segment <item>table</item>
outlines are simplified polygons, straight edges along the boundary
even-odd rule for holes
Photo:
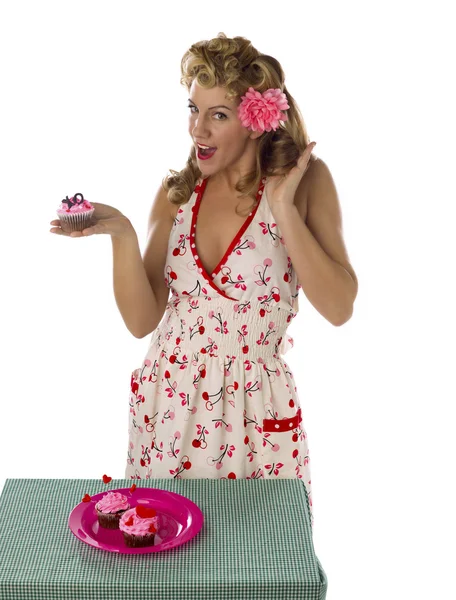
[[[69,514],[84,496],[132,486],[133,480],[117,479],[106,485],[101,479],[6,479],[0,498],[0,600],[80,600],[100,599],[221,600],[230,599],[293,600],[297,599],[322,600],[326,598],[327,578],[314,551],[310,523],[308,497],[303,480],[296,479],[161,479],[135,480],[137,487],[153,487],[184,495],[197,504],[203,512],[205,521],[199,533],[187,543],[164,552],[136,555],[109,552],[92,547],[76,538],[68,525]]]

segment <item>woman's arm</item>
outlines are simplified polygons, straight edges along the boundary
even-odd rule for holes
[[[126,234],[121,236],[111,236],[113,252],[113,282],[116,304],[129,331],[137,338],[141,338],[155,329],[163,316],[163,312],[160,308],[147,276],[140,250],[136,232],[131,223]]]

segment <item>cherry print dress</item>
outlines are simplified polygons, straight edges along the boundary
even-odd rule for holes
[[[181,478],[302,478],[307,492],[312,526],[313,520],[308,442],[303,423],[303,414],[292,373],[282,356],[293,346],[293,340],[286,332],[289,324],[298,312],[299,285],[282,236],[270,210],[265,191],[266,177],[261,180],[257,194],[257,201],[213,273],[207,273],[197,254],[195,239],[196,223],[207,180],[200,178],[188,203],[181,205],[170,234],[164,276],[172,293],[161,321],[152,334],[148,350],[141,366],[132,372],[129,400],[129,438],[125,479]]]

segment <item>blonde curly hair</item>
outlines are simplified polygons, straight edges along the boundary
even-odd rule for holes
[[[256,50],[248,39],[238,36],[230,39],[222,32],[215,38],[194,43],[184,54],[181,61],[181,75],[180,83],[189,91],[195,77],[200,86],[207,89],[217,86],[226,87],[226,96],[232,100],[240,100],[250,86],[261,93],[270,88],[280,88],[286,95],[289,107],[286,112],[288,118],[277,130],[263,133],[258,139],[255,169],[240,179],[236,185],[236,190],[244,196],[251,197],[255,205],[256,193],[262,177],[273,175],[285,175],[297,164],[297,160],[310,142],[304,121],[296,103],[284,84],[285,75],[279,62],[271,56],[263,54]],[[181,205],[188,201],[202,173],[197,164],[195,148],[193,144],[186,165],[180,172],[170,169],[171,175],[167,175],[161,183],[168,194],[168,199],[172,204]],[[312,154],[310,160],[316,160]]]

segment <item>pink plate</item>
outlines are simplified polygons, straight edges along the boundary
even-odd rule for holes
[[[203,514],[197,505],[186,497],[176,493],[161,489],[137,487],[132,494],[128,488],[107,491],[119,492],[128,497],[131,509],[140,504],[156,509],[159,520],[159,529],[155,536],[154,545],[146,547],[130,548],[125,545],[122,532],[118,529],[112,530],[101,527],[98,522],[95,505],[107,492],[103,492],[92,496],[90,502],[81,502],[74,508],[70,514],[68,522],[69,527],[76,537],[82,541],[99,549],[126,554],[139,554],[163,551],[182,545],[194,537],[202,527],[204,519]]]

